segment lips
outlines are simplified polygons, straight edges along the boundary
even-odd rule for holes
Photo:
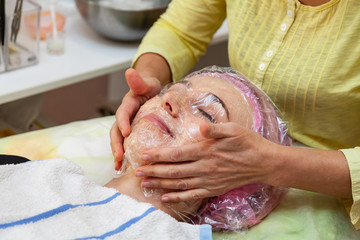
[[[160,117],[155,114],[152,113],[152,114],[147,115],[143,118],[149,120],[151,122],[156,126],[166,133],[170,135],[171,137],[175,137],[174,136],[166,124]]]

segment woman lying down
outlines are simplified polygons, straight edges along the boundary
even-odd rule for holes
[[[148,101],[141,107],[132,123],[132,132],[124,142],[125,154],[122,173],[114,178],[103,187],[94,183],[83,176],[80,167],[69,161],[62,159],[26,162],[21,164],[0,166],[1,215],[0,220],[0,239],[24,238],[63,239],[77,238],[82,239],[106,238],[123,239],[191,239],[211,237],[210,229],[207,224],[212,225],[212,230],[229,230],[236,231],[248,228],[258,223],[275,208],[287,190],[262,184],[254,184],[235,189],[215,198],[200,199],[173,204],[163,204],[159,198],[166,190],[154,190],[141,187],[141,179],[135,176],[135,169],[144,164],[140,159],[141,153],[150,148],[165,146],[177,146],[197,142],[203,139],[199,126],[201,122],[206,121],[217,124],[232,122],[253,130],[269,140],[280,144],[289,145],[291,140],[287,137],[282,121],[278,117],[272,103],[265,94],[243,76],[229,68],[221,68],[213,66],[191,74],[181,81],[164,88],[161,93]],[[192,225],[186,223],[203,224]]]

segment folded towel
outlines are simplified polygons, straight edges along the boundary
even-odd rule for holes
[[[73,163],[64,159],[34,161],[16,165],[8,165],[0,166],[0,239],[140,239],[211,239],[211,227],[207,225],[195,225],[179,222],[167,214],[154,208],[151,204],[139,202],[113,189],[100,186],[84,176],[80,167]]]

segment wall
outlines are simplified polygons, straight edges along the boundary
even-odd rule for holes
[[[103,76],[96,78],[47,92],[43,94],[43,103],[41,111],[41,115],[42,121],[47,120],[45,124],[47,125],[52,122],[56,125],[67,123],[72,121],[88,119],[101,116],[98,112],[98,110],[107,100],[107,96],[108,76]]]
[[[43,104],[41,110],[41,114],[38,120],[46,127],[48,126],[57,125],[79,120],[83,120],[107,115],[114,114],[122,99],[128,90],[124,76],[124,71],[121,71],[108,75],[103,76],[65,87],[44,93],[43,96]],[[223,42],[209,47],[206,55],[202,56],[197,64],[192,71],[197,70],[210,65],[229,66],[227,51],[227,42]]]

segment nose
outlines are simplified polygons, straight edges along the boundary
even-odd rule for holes
[[[178,117],[180,109],[180,100],[174,93],[170,92],[168,92],[163,95],[161,99],[161,106],[172,116],[176,118],[177,117]]]

